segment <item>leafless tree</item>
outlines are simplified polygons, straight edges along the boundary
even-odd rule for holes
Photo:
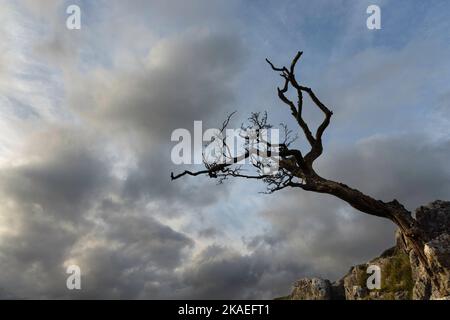
[[[309,144],[309,150],[305,155],[301,150],[290,148],[292,132],[285,127],[285,141],[278,145],[279,169],[275,175],[266,175],[257,170],[255,175],[245,174],[240,167],[235,165],[237,161],[251,156],[252,152],[248,149],[239,159],[231,158],[222,163],[205,164],[205,170],[195,172],[185,171],[177,175],[171,174],[172,180],[178,179],[186,175],[196,176],[203,175],[222,180],[232,177],[261,180],[267,184],[269,193],[288,188],[298,188],[303,190],[332,195],[343,200],[356,209],[366,214],[389,219],[399,227],[405,240],[411,242],[416,255],[431,277],[431,271],[424,253],[425,237],[417,222],[406,208],[395,199],[389,202],[383,202],[361,192],[342,183],[327,179],[319,175],[314,168],[314,163],[323,153],[322,137],[330,122],[333,112],[319,99],[311,88],[298,83],[295,73],[296,66],[303,52],[298,52],[289,67],[278,67],[266,58],[267,62],[273,70],[279,73],[283,80],[283,86],[277,88],[278,97],[289,109]],[[303,116],[304,96],[308,97],[323,114],[323,121],[313,133]],[[267,122],[267,116],[255,112],[250,118],[250,125],[259,129],[266,129],[271,127]],[[298,99],[294,102],[286,95],[291,88]],[[261,169],[261,163],[257,161],[253,163],[256,169]],[[230,116],[223,124],[222,131],[228,124]]]

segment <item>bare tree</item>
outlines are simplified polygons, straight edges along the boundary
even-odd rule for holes
[[[252,150],[247,149],[245,153],[239,159],[230,157],[222,163],[205,163],[206,169],[197,172],[185,171],[177,175],[171,174],[172,181],[187,175],[195,176],[200,175],[208,175],[212,178],[217,178],[221,181],[230,177],[237,177],[261,180],[267,184],[269,192],[275,192],[288,187],[332,195],[343,200],[356,209],[366,214],[389,219],[399,227],[405,240],[409,241],[421,263],[432,279],[434,278],[424,253],[425,236],[417,222],[406,208],[395,199],[389,202],[383,202],[361,192],[342,183],[324,178],[317,173],[314,168],[314,163],[323,153],[322,137],[330,122],[333,113],[316,95],[312,89],[298,83],[295,73],[296,65],[303,53],[299,51],[289,67],[277,67],[270,61],[266,59],[271,68],[280,74],[283,79],[283,86],[277,88],[278,97],[289,109],[293,117],[303,133],[310,147],[309,151],[305,154],[298,150],[289,147],[292,141],[291,133],[284,125],[285,133],[285,141],[278,145],[279,169],[275,175],[267,175],[260,173],[262,164],[258,161],[252,163],[257,170],[255,175],[250,175],[243,172],[241,167],[235,165],[237,161],[251,156]],[[305,95],[310,98],[313,103],[324,115],[323,121],[313,134],[302,113],[304,105],[303,101]],[[266,129],[271,127],[267,122],[267,116],[255,113],[249,118],[251,127],[259,129]],[[297,98],[295,103],[286,95],[292,88]],[[230,120],[231,115],[223,124],[221,132],[227,126]]]

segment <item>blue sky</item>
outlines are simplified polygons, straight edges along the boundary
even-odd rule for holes
[[[275,91],[281,80],[265,63],[267,56],[277,65],[288,64],[298,50],[304,51],[296,73],[303,84],[311,87],[335,113],[325,137],[325,152],[317,166],[324,176],[342,181],[383,200],[399,199],[410,209],[435,199],[448,197],[450,186],[448,163],[450,152],[449,127],[450,29],[448,1],[190,1],[16,1],[2,0],[0,56],[0,257],[0,296],[13,297],[216,298],[270,298],[288,292],[291,284],[299,277],[315,275],[337,279],[352,265],[369,259],[393,244],[393,227],[389,222],[359,214],[344,203],[330,197],[293,190],[263,196],[264,185],[238,180],[219,185],[205,178],[170,181],[170,172],[179,169],[170,162],[170,133],[177,128],[192,128],[194,120],[202,120],[205,127],[218,127],[229,111],[239,110],[233,125],[239,126],[252,111],[268,111],[274,125],[282,121],[297,129],[288,112],[278,99]],[[64,290],[66,265],[79,264],[88,284],[80,293]],[[82,14],[82,30],[65,29],[66,6],[79,4]],[[381,30],[366,29],[367,7],[373,3],[381,6]],[[321,119],[309,103],[305,114],[313,124]],[[301,138],[297,147],[306,147]]]

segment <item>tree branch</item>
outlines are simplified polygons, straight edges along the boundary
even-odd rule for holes
[[[285,81],[283,89],[277,88],[279,98],[284,103],[290,107],[292,114],[302,130],[311,147],[311,149],[304,158],[305,164],[311,168],[314,161],[322,154],[323,150],[322,137],[324,132],[330,123],[333,112],[319,100],[311,88],[305,86],[299,85],[295,75],[295,67],[303,52],[299,51],[292,61],[289,71],[286,67],[275,67],[273,63],[268,59],[265,60],[269,63],[273,70],[282,72],[281,76]],[[303,106],[303,92],[306,92],[317,107],[325,114],[325,118],[319,127],[317,128],[315,136],[312,133],[302,116]],[[297,92],[297,98],[298,96],[297,106],[295,106],[294,102],[287,98],[286,94],[289,88],[289,83]]]

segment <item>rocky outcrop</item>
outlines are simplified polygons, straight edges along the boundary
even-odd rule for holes
[[[304,278],[297,281],[294,286],[291,296],[291,300],[331,300],[331,285],[329,280],[325,280],[320,278]]]
[[[330,283],[330,281],[325,279],[317,278],[303,278],[297,281],[296,281],[293,287],[292,293],[288,296],[280,298],[278,299],[289,300],[344,300],[345,298],[344,287],[339,281],[334,283]]]
[[[408,255],[396,247],[394,247],[385,251],[378,257],[366,263],[352,267],[348,273],[343,277],[341,281],[344,291],[346,300],[403,300],[411,298],[413,286],[412,271]],[[367,282],[369,274],[367,273],[369,266],[378,266],[381,272],[381,288],[369,290],[367,287]]]
[[[435,201],[426,206],[419,207],[415,213],[417,222],[425,234],[425,242],[424,251],[431,273],[427,272],[419,262],[410,244],[400,232],[396,231],[396,245],[384,252],[378,257],[364,264],[353,266],[344,277],[333,283],[326,279],[314,278],[302,278],[295,283],[291,294],[283,298],[294,300],[336,300],[340,299],[353,300],[399,300],[416,299],[420,300],[437,299],[450,299],[450,202],[442,201]],[[381,271],[381,288],[368,290],[366,283],[369,275],[367,271],[370,265],[378,266]]]
[[[430,276],[419,262],[410,244],[404,238],[401,233],[397,232],[397,243],[409,256],[414,280],[413,299],[441,299],[450,296],[450,202],[442,201],[436,201],[428,205],[420,207],[416,211],[416,219],[426,235],[427,241],[424,247],[425,256],[432,272],[435,278],[431,278]]]

